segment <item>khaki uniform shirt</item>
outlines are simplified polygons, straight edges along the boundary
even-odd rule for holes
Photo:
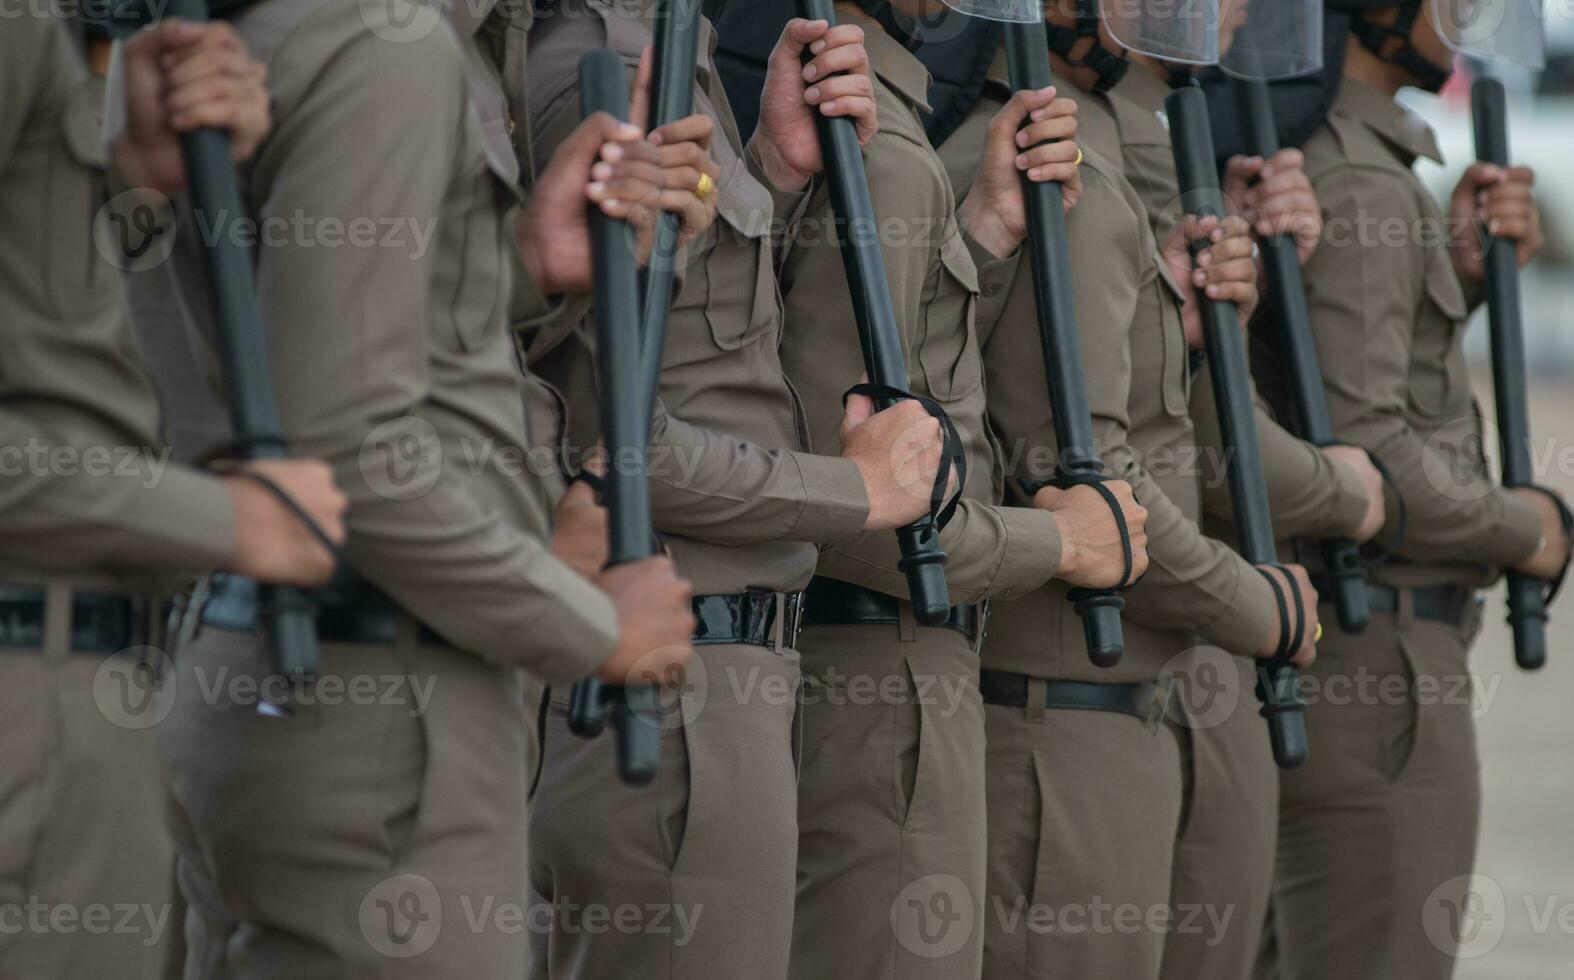
[[[880,220],[882,249],[912,392],[933,398],[945,408],[964,441],[969,466],[963,501],[940,537],[953,602],[969,602],[1024,593],[1045,584],[1058,569],[1061,549],[1060,529],[1050,514],[1032,507],[996,507],[1005,490],[1000,448],[987,424],[983,368],[973,320],[980,284],[970,248],[954,219],[956,203],[945,167],[929,144],[917,112],[925,106],[929,75],[921,63],[873,20],[842,8],[841,22],[862,25],[873,72],[880,130],[864,151],[874,209]],[[842,393],[858,382],[863,369],[861,349],[826,182],[818,180],[804,218],[792,227],[781,271],[787,334],[781,359],[803,399],[815,445],[835,444],[842,416]],[[823,552],[818,573],[906,597],[908,583],[896,565],[901,557],[894,534],[881,531]],[[1010,283],[1015,263],[998,263],[992,290]]]
[[[156,441],[158,406],[127,329],[120,270],[94,245],[95,216],[107,199],[95,93],[75,42],[63,23],[47,16],[9,18],[0,37],[0,170],[7,193],[0,195],[0,538],[0,580],[26,579],[22,570],[180,573],[210,570],[227,562],[234,543],[234,516],[225,487],[209,475],[171,465]]]
[[[985,666],[1046,677],[1113,682],[1151,679],[1199,633],[1232,652],[1248,654],[1265,645],[1276,624],[1272,594],[1263,578],[1224,543],[1203,536],[1196,523],[1200,508],[1192,425],[1187,412],[1188,358],[1180,314],[1180,295],[1160,257],[1142,204],[1107,154],[1119,152],[1110,128],[1083,120],[1078,141],[1085,153],[1083,198],[1067,217],[1077,318],[1095,436],[1111,476],[1131,482],[1140,502],[1149,509],[1150,571],[1127,596],[1127,654],[1115,670],[1100,670],[1087,661],[1081,624],[1062,584],[1053,582],[1029,599],[996,605],[984,657]],[[1012,474],[1036,481],[1052,477],[1058,450],[1043,369],[1042,345],[1030,270],[1024,262],[1001,298],[986,302],[979,318],[992,426],[1012,452]],[[942,150],[959,192],[971,185],[982,157],[984,129],[1009,95],[1003,58],[997,60],[983,99]]]
[[[585,677],[607,658],[616,642],[616,613],[606,596],[550,554],[550,495],[541,485],[557,481],[556,461],[532,453],[507,318],[513,287],[517,171],[508,144],[496,145],[470,98],[488,95],[479,49],[442,20],[416,36],[384,11],[349,0],[264,0],[237,18],[234,25],[255,55],[268,63],[275,129],[250,162],[246,191],[263,233],[306,225],[258,251],[259,292],[286,435],[297,453],[328,459],[349,499],[347,553],[358,572],[457,647],[558,683]],[[190,245],[198,238],[186,211],[175,256],[179,288],[188,298],[204,295],[204,277]],[[214,327],[204,315],[195,329],[211,354]],[[309,247],[341,230],[338,247]],[[360,237],[346,237],[360,218]]]
[[[1434,136],[1425,124],[1382,93],[1348,78],[1324,124],[1306,143],[1307,169],[1324,210],[1327,232],[1306,270],[1308,298],[1336,436],[1377,454],[1393,473],[1409,514],[1409,528],[1400,547],[1401,562],[1380,567],[1375,577],[1392,584],[1489,583],[1501,568],[1527,558],[1540,544],[1540,523],[1534,508],[1494,486],[1481,449],[1484,434],[1462,347],[1469,306],[1444,244],[1447,229],[1441,209],[1410,169],[1417,157],[1440,159]]]
[[[856,465],[841,458],[811,455],[802,406],[783,373],[779,352],[782,326],[771,244],[773,215],[779,202],[749,167],[710,52],[715,36],[705,24],[694,106],[718,123],[712,153],[720,167],[718,221],[685,254],[668,319],[658,408],[650,436],[649,472],[653,518],[683,575],[693,580],[697,594],[732,594],[751,589],[795,591],[806,585],[815,568],[815,543],[856,537],[867,518],[868,502]],[[533,157],[543,162],[580,121],[577,61],[586,51],[606,47],[623,54],[632,72],[651,37],[649,23],[591,1],[580,16],[542,18],[531,33],[528,84]],[[540,331],[528,348],[532,367],[568,400],[565,446],[572,463],[600,440],[593,319],[586,317],[571,330]]]
[[[1279,538],[1343,536],[1358,528],[1367,511],[1364,485],[1353,471],[1336,466],[1321,453],[1280,426],[1254,388],[1257,427],[1274,526]],[[1084,118],[1096,108],[1114,119],[1121,143],[1121,158],[1126,176],[1143,203],[1161,243],[1181,216],[1180,197],[1164,101],[1170,90],[1158,76],[1140,66],[1134,66],[1108,94],[1083,100]],[[1223,439],[1218,420],[1211,371],[1198,371],[1190,398],[1198,443],[1203,448],[1203,505],[1211,528],[1227,534],[1233,525],[1233,511],[1224,466]]]

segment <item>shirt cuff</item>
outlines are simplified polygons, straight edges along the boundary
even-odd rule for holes
[[[792,540],[805,540],[828,545],[849,543],[862,533],[869,516],[870,505],[863,479],[855,463],[840,457],[821,456],[794,452],[790,457],[798,467],[804,490],[804,506],[791,534]]]
[[[1278,631],[1279,623],[1278,605],[1273,588],[1257,569],[1242,559],[1236,563],[1237,577],[1235,596],[1225,612],[1200,631],[1207,640],[1233,654],[1250,657],[1255,656]]]
[[[617,611],[610,598],[598,588],[571,571],[565,571],[562,580],[553,591],[553,597],[559,604],[553,626],[545,630],[544,638],[553,655],[541,655],[548,651],[537,650],[531,670],[546,682],[561,684],[573,683],[591,676],[612,656],[619,640],[620,632]]]
[[[979,285],[979,297],[975,315],[976,322],[981,325],[991,325],[1000,319],[1018,273],[1024,250],[1019,247],[1010,255],[1004,258],[997,257],[964,229],[963,240],[977,269]]]
[[[1063,541],[1059,524],[1051,513],[1037,507],[995,507],[1004,529],[1006,546],[997,577],[997,588],[992,592],[1002,598],[1009,598],[1036,590],[1055,578],[1059,571],[1063,554]]]
[[[224,569],[231,563],[236,545],[236,517],[230,493],[223,480],[206,472],[171,464],[164,470],[156,485],[139,495],[133,523],[140,526],[144,532],[131,539],[137,546],[136,553],[126,558],[140,565],[180,573],[204,573]],[[147,549],[149,541],[159,542],[156,550]]]
[[[1488,507],[1498,511],[1498,532],[1484,538],[1482,560],[1499,568],[1510,568],[1534,556],[1541,546],[1543,537],[1540,513],[1534,505],[1512,493],[1499,489],[1485,502]]]

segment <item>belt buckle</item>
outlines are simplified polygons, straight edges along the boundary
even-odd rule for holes
[[[784,617],[781,633],[781,643],[788,649],[796,649],[802,625],[804,609],[806,604],[805,596],[803,592],[781,594],[781,613]]]

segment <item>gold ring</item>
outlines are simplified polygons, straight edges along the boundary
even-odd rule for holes
[[[1324,627],[1320,622],[1317,626],[1314,636],[1314,645],[1320,642],[1324,635]]]
[[[695,194],[702,199],[707,199],[715,192],[716,186],[714,180],[707,174],[701,171],[695,190]]]
[[[1077,154],[1076,158],[1073,162],[1073,167],[1080,167],[1084,161],[1084,154],[1082,149],[1079,144],[1077,147]]]

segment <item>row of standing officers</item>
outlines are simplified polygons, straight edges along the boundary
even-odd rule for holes
[[[1170,4],[1069,0],[1042,9],[1059,90],[1013,91],[998,35],[965,14],[1000,15],[1010,2],[844,1],[833,22],[790,19],[782,4],[707,3],[690,117],[648,128],[653,21],[668,5],[583,2],[411,5],[349,0],[210,0],[214,25],[154,21],[155,4],[26,12],[0,30],[0,422],[4,424],[0,703],[12,724],[0,768],[0,978],[943,978],[1448,977],[1462,933],[1434,927],[1467,907],[1481,794],[1469,700],[1425,696],[1467,676],[1483,589],[1508,569],[1552,581],[1569,559],[1565,510],[1546,492],[1493,485],[1462,348],[1465,319],[1484,294],[1481,227],[1533,258],[1541,241],[1529,170],[1476,164],[1441,208],[1411,170],[1439,153],[1432,132],[1394,100],[1403,86],[1441,87],[1454,60],[1453,0],[1331,0],[1303,5],[1322,38],[1322,69],[1286,100],[1295,146],[1268,158],[1221,153],[1227,218],[1188,215],[1173,159],[1165,95],[1228,48],[1261,0],[1198,3],[1199,29]],[[645,466],[662,556],[607,569],[600,441],[589,210],[626,222],[644,256],[657,213],[679,214],[683,235]],[[1023,180],[1062,184],[1085,381],[1108,489],[1053,487],[1057,448],[1029,267]],[[887,406],[855,393],[864,365],[815,123],[826,116],[857,125],[913,398]],[[251,246],[278,404],[297,459],[224,464],[234,452],[203,248],[232,233]],[[1201,347],[1204,302],[1234,302],[1256,347],[1256,424],[1283,563],[1253,567],[1234,546],[1226,445]],[[1338,445],[1316,447],[1295,434],[1259,283],[1258,242],[1287,232],[1297,246]],[[669,681],[655,785],[620,782],[613,740],[571,733],[570,687],[586,677]],[[949,454],[959,501],[940,532],[952,607],[943,626],[917,624],[893,530],[929,513]],[[1280,775],[1255,709],[1256,662],[1284,651],[1308,671],[1311,764]],[[316,625],[324,663],[315,685],[281,683],[259,626],[261,585],[323,586]],[[189,206],[180,137],[200,127],[229,132],[250,213],[210,221]],[[1369,543],[1371,624],[1354,634],[1319,616],[1317,539]],[[1124,657],[1114,669],[1089,664],[1070,591],[1127,588]],[[579,59],[596,48],[622,55],[634,94],[632,123],[580,112]],[[1403,697],[1316,697],[1344,682],[1358,692],[1398,681]]]

